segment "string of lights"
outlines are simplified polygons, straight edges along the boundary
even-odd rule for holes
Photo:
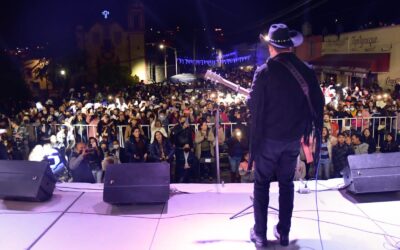
[[[244,62],[250,60],[251,56],[249,55],[245,56],[243,56],[239,57],[226,59],[216,60],[197,60],[191,59],[179,58],[177,59],[179,64],[189,64],[204,65],[208,65],[210,66],[215,65],[220,63],[223,64],[228,64],[239,63]]]

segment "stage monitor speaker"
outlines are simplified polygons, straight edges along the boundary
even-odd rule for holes
[[[0,198],[10,200],[35,201],[45,201],[51,198],[55,187],[56,180],[47,162],[19,161],[0,160]]]
[[[103,198],[104,202],[115,204],[147,203],[163,203],[169,200],[170,172],[170,165],[166,162],[162,162],[158,163],[134,163],[114,164],[107,167],[105,175]]]
[[[378,153],[374,154],[352,155],[348,157],[349,167],[344,170],[343,175],[345,183],[348,187],[349,191],[356,194],[367,193],[387,192],[394,191],[400,191],[400,153]]]

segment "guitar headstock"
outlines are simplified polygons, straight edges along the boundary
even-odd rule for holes
[[[222,77],[216,73],[210,70],[207,70],[207,71],[204,77],[207,80],[209,80],[213,82],[217,82],[221,83],[224,80],[223,77]]]

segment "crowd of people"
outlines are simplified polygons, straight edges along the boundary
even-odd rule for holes
[[[243,97],[236,96],[225,90],[220,91],[212,84],[203,81],[198,83],[186,84],[161,83],[148,85],[140,84],[115,92],[106,87],[102,89],[95,85],[90,88],[71,89],[67,97],[60,102],[50,100],[32,103],[31,107],[20,112],[14,117],[0,116],[0,126],[3,130],[1,138],[3,147],[1,158],[15,160],[49,158],[42,148],[46,145],[59,153],[62,160],[56,162],[62,164],[68,171],[61,171],[60,178],[89,182],[101,182],[107,165],[115,163],[168,161],[173,165],[172,180],[179,182],[195,181],[215,178],[214,159],[216,139],[215,134],[215,113],[218,107],[220,114],[220,118],[218,141],[222,150],[235,153],[234,158],[248,150],[247,144],[243,143],[243,148],[237,149],[236,144],[245,139],[246,131],[247,108]],[[235,161],[232,171],[232,180],[239,180],[239,162]],[[222,123],[234,123],[235,140],[230,141],[231,129]],[[217,105],[217,100],[227,99]],[[64,176],[66,172],[70,174],[69,178]]]
[[[230,178],[232,182],[252,182],[254,169],[248,167],[249,154],[248,129],[248,110],[245,97],[205,81],[200,81],[193,83],[159,83],[146,85],[141,83],[114,92],[107,87],[101,88],[96,85],[71,89],[63,100],[47,100],[43,102],[35,102],[28,108],[11,117],[1,115],[0,120],[1,135],[0,158],[12,160],[38,160],[51,159],[53,155],[60,155],[59,160],[51,160],[52,169],[62,181],[91,182],[102,182],[105,170],[109,164],[117,163],[166,161],[171,163],[171,181],[178,182],[212,181],[215,176],[215,149],[217,142],[221,152],[228,156]],[[337,84],[322,84],[322,88],[325,94],[326,100],[321,158],[320,177],[326,179],[340,176],[341,172],[347,165],[347,156],[351,154],[397,152],[400,128],[399,109],[399,87],[392,92],[384,91],[376,86],[369,88],[337,88]],[[305,165],[303,171],[299,171],[297,178],[313,178],[313,147],[303,143],[299,161]],[[240,69],[221,72],[223,76],[248,88],[251,84],[253,72]],[[215,125],[215,116],[218,109],[220,123]],[[377,119],[372,117],[386,117]]]
[[[318,178],[325,179],[341,177],[344,169],[348,167],[347,156],[355,154],[363,154],[399,152],[400,132],[400,86],[396,86],[393,92],[389,90],[385,91],[377,85],[367,88],[361,88],[356,85],[353,89],[345,88],[335,88],[340,85],[333,83],[320,85],[325,95],[326,103],[324,115],[324,127],[322,131],[322,139],[319,174]],[[314,149],[302,143],[300,158],[305,164],[303,171],[298,174],[305,179],[314,178],[315,170],[313,166],[314,159],[312,153]]]

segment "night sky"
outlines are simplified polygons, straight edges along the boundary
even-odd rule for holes
[[[209,30],[215,27],[223,28],[226,44],[233,44],[241,42],[253,42],[257,40],[257,34],[266,30],[271,23],[278,22],[287,22],[292,28],[301,29],[301,24],[306,20],[311,22],[313,26],[313,33],[321,34],[323,28],[326,27],[330,33],[336,33],[335,18],[342,24],[344,30],[356,30],[360,25],[370,22],[377,23],[381,21],[386,23],[399,22],[400,16],[396,12],[399,5],[398,1],[370,0],[279,0],[273,1],[265,0],[142,0],[146,7],[146,30],[148,31],[151,27],[155,30],[172,30],[179,25],[181,29],[179,41],[184,42],[191,41],[194,31],[202,30],[204,26],[209,31],[197,33],[206,43],[211,41]],[[2,13],[0,17],[0,46],[7,48],[18,46],[27,46],[47,43],[62,47],[66,44],[73,43],[75,26],[82,25],[87,29],[96,21],[101,20],[101,11],[107,8],[111,13],[111,18],[121,23],[126,23],[126,16],[127,6],[133,0],[72,0],[68,1],[54,0],[16,0],[1,4]]]

